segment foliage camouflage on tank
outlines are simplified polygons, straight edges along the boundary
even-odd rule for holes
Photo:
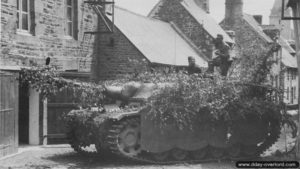
[[[124,157],[144,162],[164,164],[182,162],[200,162],[224,159],[246,159],[257,157],[275,143],[280,135],[281,127],[288,116],[283,112],[283,105],[275,99],[279,96],[280,91],[269,86],[231,81],[218,77],[204,78],[198,75],[187,75],[183,73],[165,75],[164,80],[160,79],[144,81],[154,81],[154,83],[133,82],[113,84],[106,87],[105,95],[109,98],[121,100],[120,108],[113,109],[105,107],[99,111],[85,110],[73,110],[67,117],[70,128],[70,143],[75,150],[83,152],[83,147],[95,144],[98,153],[109,152]],[[163,74],[156,77],[164,77]]]

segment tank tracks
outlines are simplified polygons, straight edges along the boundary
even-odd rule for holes
[[[270,123],[270,131],[264,142],[257,146],[257,145],[245,147],[235,146],[239,148],[229,148],[225,150],[212,147],[208,147],[203,150],[195,151],[190,151],[190,152],[177,149],[174,149],[168,152],[157,154],[142,151],[141,146],[139,142],[140,137],[139,128],[139,116],[135,117],[132,117],[118,121],[116,120],[109,131],[106,142],[109,144],[109,148],[111,152],[121,157],[133,160],[139,162],[155,164],[165,164],[188,163],[192,163],[211,162],[223,160],[246,160],[258,158],[260,154],[261,154],[273,145],[277,141],[279,137],[281,132],[280,125],[274,121]]]
[[[107,155],[111,156],[111,153],[120,157],[124,158],[138,162],[154,164],[166,164],[189,163],[195,163],[212,162],[224,160],[231,160],[235,161],[240,160],[245,160],[256,159],[261,154],[273,145],[279,138],[281,132],[280,125],[276,122],[270,120],[270,131],[264,142],[258,146],[250,146],[246,147],[238,146],[230,148],[225,150],[212,147],[208,147],[202,150],[194,151],[185,151],[177,149],[172,150],[164,153],[157,154],[146,152],[141,150],[141,146],[139,141],[141,136],[139,130],[140,132],[140,120],[139,116],[134,116],[123,119],[119,121],[114,121],[109,131],[105,141],[108,145],[108,149],[104,150],[98,144],[94,147],[98,150],[92,151],[87,151],[84,146],[81,145],[79,141],[74,140],[70,142],[71,147],[76,151],[81,154],[92,156]]]

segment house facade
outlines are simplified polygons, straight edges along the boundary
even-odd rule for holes
[[[114,32],[110,34],[99,34],[96,42],[98,49],[95,61],[97,66],[96,72],[98,80],[109,79],[114,79],[129,74],[133,74],[153,69],[165,67],[186,67],[188,64],[188,56],[193,56],[204,71],[207,67],[207,63],[211,58],[213,53],[214,47],[213,41],[219,34],[223,35],[225,42],[231,45],[235,44],[232,39],[218,24],[208,13],[209,9],[209,1],[205,0],[186,0],[182,1],[176,0],[161,0],[155,6],[147,17],[139,15],[129,11],[116,7],[114,20],[107,18],[102,23],[100,19],[99,30],[103,32],[108,31],[104,23],[114,21]]]
[[[181,35],[179,31],[175,25],[156,19],[146,17],[118,7],[115,8],[114,32],[109,34],[102,34],[98,36],[96,43],[98,47],[96,59],[98,67],[97,71],[99,80],[108,79],[116,79],[128,74],[136,74],[155,69],[161,69],[171,67],[188,67],[188,57],[192,55],[195,59],[197,64],[203,68],[207,68],[207,63],[206,56],[188,41],[187,37]],[[104,32],[107,28],[100,22],[100,30]]]
[[[280,54],[282,55],[282,66],[283,64],[282,73],[282,84],[284,91],[284,102],[292,109],[297,109],[298,99],[298,82],[297,59],[294,53],[296,53],[295,48],[294,42],[295,38],[291,20],[282,20],[282,0],[275,0],[269,17],[270,19],[269,28],[276,27],[279,31],[279,37],[278,41],[281,46]],[[284,11],[284,16],[291,17],[291,9],[289,8]]]
[[[23,0],[17,0],[13,1],[5,0],[1,2],[1,48],[0,65],[28,66],[45,65],[45,61],[48,56],[51,60],[50,64],[55,66],[62,71],[70,70],[78,72],[91,72],[91,56],[93,52],[93,39],[83,39],[84,32],[98,29],[97,28],[97,15],[81,0],[63,0],[45,1]]]
[[[224,30],[233,30],[235,33],[235,39],[237,46],[238,56],[240,56],[241,63],[242,64],[238,65],[244,69],[236,69],[239,71],[235,73],[237,73],[239,77],[247,79],[251,78],[256,69],[254,65],[259,65],[264,56],[273,59],[274,63],[272,66],[271,76],[273,76],[277,79],[276,84],[279,84],[281,66],[280,61],[280,56],[276,52],[271,49],[274,44],[275,37],[270,37],[265,33],[261,26],[262,17],[258,16],[254,16],[247,14],[243,12],[243,0],[226,0],[225,18],[220,24]],[[276,33],[277,32],[271,32]]]
[[[55,66],[61,73],[67,77],[78,78],[89,81],[91,73],[92,61],[94,50],[94,36],[87,36],[86,32],[95,31],[98,27],[98,16],[95,11],[82,0],[21,0],[1,0],[1,28],[0,33],[1,37],[0,60],[0,71],[5,72],[16,72],[23,67],[41,66],[46,64],[46,60],[50,61],[49,65]],[[19,143],[36,145],[42,144],[44,139],[47,138],[47,131],[44,127],[47,123],[47,110],[50,109],[47,103],[43,103],[39,93],[27,86],[19,86],[18,93],[19,100],[19,111],[16,117],[18,128],[18,140],[15,141],[17,146]],[[16,102],[18,98],[14,98]]]
[[[292,106],[298,103],[297,64],[295,55],[295,51],[291,46],[290,41],[293,35],[290,27],[287,27],[290,23],[281,20],[281,5],[282,1],[276,0],[270,15],[270,25],[262,25],[262,16],[258,15],[253,16],[243,12],[243,0],[226,0],[226,9],[225,18],[220,25],[226,30],[235,30],[235,38],[239,55],[247,58],[249,52],[254,51],[251,55],[251,57],[256,57],[258,61],[263,56],[269,53],[270,54],[270,58],[274,63],[272,66],[269,76],[269,83],[274,86],[284,90],[283,100],[288,106]],[[278,43],[280,47],[277,51],[270,52],[270,48],[274,42]],[[248,62],[246,66],[250,67],[256,63]],[[241,77],[248,77],[243,74],[241,73]],[[245,74],[249,73],[248,69]],[[246,58],[239,58],[242,60]]]
[[[282,56],[282,61],[281,61],[283,66],[282,69],[282,78],[283,84],[282,82],[282,87],[284,90],[284,101],[288,106],[289,109],[297,109],[299,95],[298,97],[298,71],[297,60],[296,55],[295,57],[296,52],[291,46],[288,40],[287,40],[280,36],[279,43],[281,46],[280,53]]]
[[[154,18],[167,22],[171,22],[175,24],[178,28],[197,48],[200,51],[208,58],[212,58],[214,47],[213,41],[216,37],[218,33],[224,36],[224,41],[230,44],[234,43],[232,39],[219,25],[208,13],[209,9],[209,0],[160,0],[156,6],[152,10],[148,16]]]

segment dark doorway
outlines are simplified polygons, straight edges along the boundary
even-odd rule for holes
[[[19,92],[19,143],[22,144],[29,144],[29,90],[27,85],[20,85]]]

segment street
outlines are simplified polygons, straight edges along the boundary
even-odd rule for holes
[[[21,169],[25,168],[34,169],[50,169],[48,168],[61,169],[71,168],[74,169],[81,168],[104,169],[172,169],[230,169],[235,168],[235,161],[220,161],[198,164],[186,164],[164,165],[155,165],[139,163],[119,158],[107,158],[99,156],[83,156],[75,152],[68,144],[64,145],[37,146],[31,147],[22,146],[19,150],[19,154],[8,157],[4,159],[0,159],[0,169],[5,169],[9,168],[14,169]],[[286,147],[290,150],[293,144],[294,139],[290,138],[290,130],[284,130],[288,133],[286,138],[283,129],[281,136],[278,142],[263,155],[266,156],[266,160],[272,160],[271,154],[278,154],[278,152],[285,152]]]

